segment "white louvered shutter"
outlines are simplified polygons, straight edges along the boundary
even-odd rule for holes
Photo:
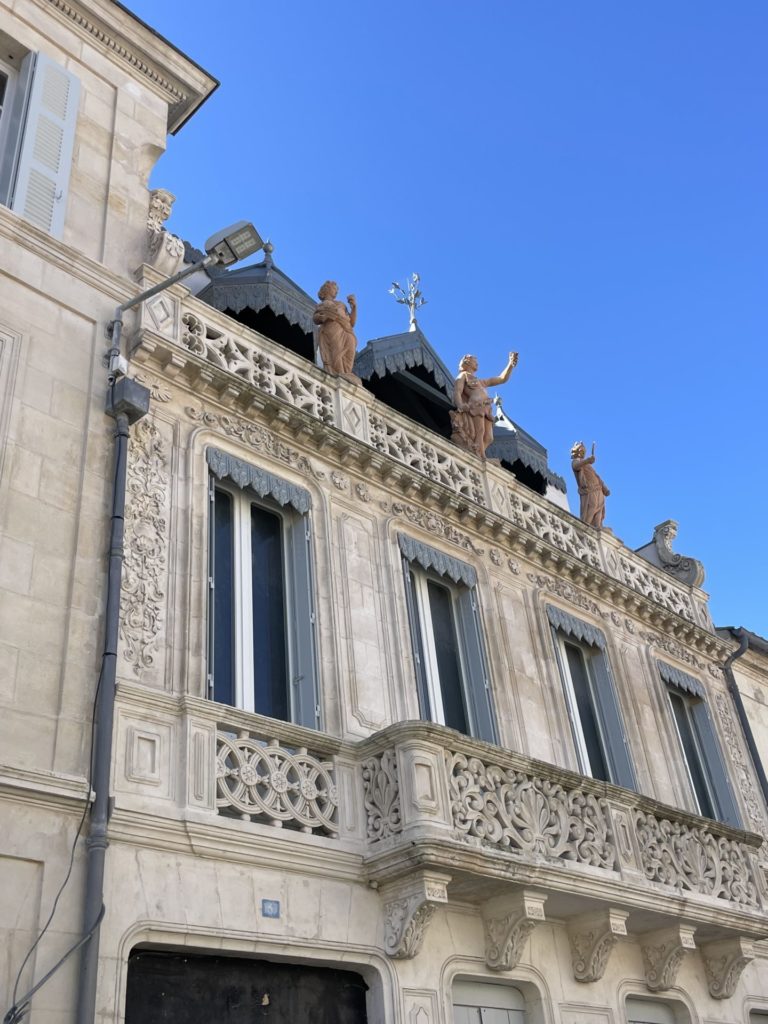
[[[77,78],[40,52],[36,57],[23,132],[23,136],[10,207],[38,227],[56,237],[62,237],[79,99],[80,84]]]

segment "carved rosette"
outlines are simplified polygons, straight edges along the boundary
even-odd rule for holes
[[[574,919],[569,923],[568,932],[571,949],[574,979],[579,982],[586,983],[600,980],[603,976],[611,953],[619,938],[626,935],[626,920],[628,913],[613,909],[593,915],[587,915]]]
[[[498,901],[492,901],[488,906],[488,910],[510,909],[508,913],[501,917],[484,914],[484,922],[486,949],[486,963],[489,969],[496,971],[507,971],[513,969],[519,962],[525,943],[536,926],[545,920],[544,905],[546,894],[527,891],[521,891],[500,905]]]
[[[411,877],[395,887],[390,887],[381,893],[384,900],[384,945],[387,955],[394,959],[410,959],[417,955],[423,943],[427,927],[431,921],[438,905],[447,903],[447,886],[451,876],[421,871],[415,878]]]
[[[127,471],[125,525],[125,555],[121,589],[120,637],[124,645],[123,655],[138,677],[154,665],[162,621],[167,557],[168,445],[151,419],[145,418],[134,427],[130,439]]]
[[[362,769],[364,792],[364,803],[367,815],[367,837],[370,842],[375,842],[397,834],[402,830],[402,826],[398,772],[396,753],[394,749],[389,749],[363,762]]]
[[[701,947],[710,995],[715,999],[726,999],[732,997],[742,973],[747,964],[756,956],[753,943],[740,937],[706,944]]]
[[[653,992],[666,990],[674,986],[680,966],[687,952],[695,949],[694,929],[683,925],[648,933],[643,936],[641,947],[647,986]]]
[[[478,758],[446,752],[453,823],[461,834],[478,838],[485,843],[547,859],[562,859],[608,869],[615,868],[616,855],[605,801],[579,789],[567,790],[558,783],[492,764],[486,764]]]

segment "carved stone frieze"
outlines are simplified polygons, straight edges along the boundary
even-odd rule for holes
[[[303,832],[338,836],[338,796],[333,762],[324,760],[303,748],[289,749],[280,746],[276,739],[265,740],[241,730],[237,736],[222,731],[217,734],[217,805],[219,812],[234,811],[242,818],[279,827],[287,826],[296,828]]]
[[[605,801],[578,788],[568,790],[559,783],[481,761],[458,752],[446,752],[453,823],[459,834],[499,848],[549,860],[565,860],[610,869],[615,868],[616,854]]]
[[[717,693],[715,697],[715,704],[725,740],[731,763],[738,773],[738,783],[736,788],[740,793],[744,802],[752,829],[756,832],[768,838],[768,826],[755,785],[753,773],[744,750],[737,726],[730,709],[730,698],[724,693]]]
[[[235,417],[214,413],[204,409],[188,406],[185,410],[190,419],[236,439],[246,446],[264,454],[318,480],[326,479],[327,473],[319,468],[308,458],[281,440],[264,426]]]
[[[619,938],[626,935],[626,920],[628,913],[614,909],[610,909],[595,914],[582,916],[571,920],[568,925],[568,933],[571,950],[574,979],[579,982],[586,983],[600,980],[603,976],[611,953]]]
[[[470,468],[447,451],[443,451],[416,433],[412,433],[397,425],[387,422],[381,415],[370,413],[369,419],[371,445],[378,451],[389,456],[440,484],[484,507],[486,502],[482,478],[476,470]]]
[[[604,610],[593,600],[578,590],[567,581],[556,577],[547,576],[543,574],[526,573],[528,580],[537,587],[544,589],[593,614],[607,619],[611,613]]]
[[[384,945],[387,955],[395,959],[410,959],[417,955],[423,943],[427,927],[431,921],[438,905],[447,903],[447,885],[450,881],[450,876],[431,872],[420,871],[414,876],[410,876],[396,887],[390,887],[381,893],[384,903]]]
[[[239,378],[245,383],[315,417],[329,426],[334,423],[333,392],[327,386],[291,366],[288,360],[284,361],[268,354],[251,341],[233,334],[228,334],[212,326],[195,314],[187,312],[182,315],[181,343],[186,349],[215,366]]]
[[[700,670],[704,670],[705,664],[702,660],[688,650],[662,634],[640,631],[639,635],[642,640],[647,643],[687,664]]]
[[[701,948],[710,995],[715,999],[726,999],[732,997],[742,973],[747,964],[755,957],[754,943],[739,937],[725,940],[704,944]]]
[[[525,942],[535,927],[545,920],[544,905],[548,894],[527,890],[523,890],[504,900],[494,900],[484,908],[483,916],[485,935],[486,963],[489,969],[496,971],[507,971],[513,969],[519,962]]]
[[[362,767],[362,772],[364,791],[364,803],[367,815],[367,835],[369,842],[376,842],[401,832],[402,824],[397,760],[394,748],[364,760]]]
[[[127,475],[125,526],[125,557],[121,590],[120,637],[124,645],[123,655],[138,677],[154,664],[162,621],[167,563],[168,528],[166,506],[168,494],[167,468],[169,456],[168,446],[152,419],[144,418],[134,428],[130,436]]]
[[[742,843],[719,836],[703,828],[693,828],[681,822],[659,819],[648,813],[635,811],[635,824],[641,855],[643,871],[648,879],[688,892],[697,893],[752,907],[760,906],[748,849]]]
[[[649,989],[654,992],[666,990],[674,986],[680,966],[687,952],[695,949],[694,928],[683,925],[677,925],[663,929],[642,935],[641,948],[646,980]]]
[[[483,554],[485,550],[475,545],[470,536],[458,530],[442,517],[432,512],[411,504],[383,501],[381,505],[382,510],[388,513],[405,519],[417,526],[466,550],[470,550],[478,554]]]

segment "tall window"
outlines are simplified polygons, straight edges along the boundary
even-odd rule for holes
[[[636,782],[621,715],[607,657],[605,637],[602,631],[553,606],[548,606],[547,610],[552,630],[578,765],[583,774],[636,790]]]
[[[209,694],[215,700],[279,719],[314,727],[319,725],[315,659],[313,584],[309,525],[310,497],[306,491],[217,450],[209,448],[207,457],[211,472],[209,648]]]
[[[400,533],[398,540],[402,555],[414,661],[421,717],[491,742],[496,742],[496,733],[475,588],[476,578],[472,567]]]
[[[656,665],[665,686],[672,719],[695,809],[702,816],[740,826],[741,822],[728,779],[727,772],[707,708],[705,690],[698,679],[660,660]]]

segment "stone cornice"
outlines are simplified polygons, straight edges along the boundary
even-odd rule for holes
[[[126,72],[149,87],[168,103],[168,132],[175,133],[220,84],[216,79],[120,4],[93,0],[33,0],[38,7],[59,17],[83,38],[113,60]]]
[[[25,768],[9,765],[0,765],[0,799],[7,799],[17,801],[26,805],[31,803],[58,811],[65,810],[82,811],[84,801],[89,792],[85,778],[53,772]]]
[[[89,258],[79,251],[55,239],[0,204],[0,238],[18,245],[40,259],[48,267],[52,267],[71,278],[75,278],[109,298],[117,305],[128,299],[137,292],[135,283],[114,273],[102,264]]]

